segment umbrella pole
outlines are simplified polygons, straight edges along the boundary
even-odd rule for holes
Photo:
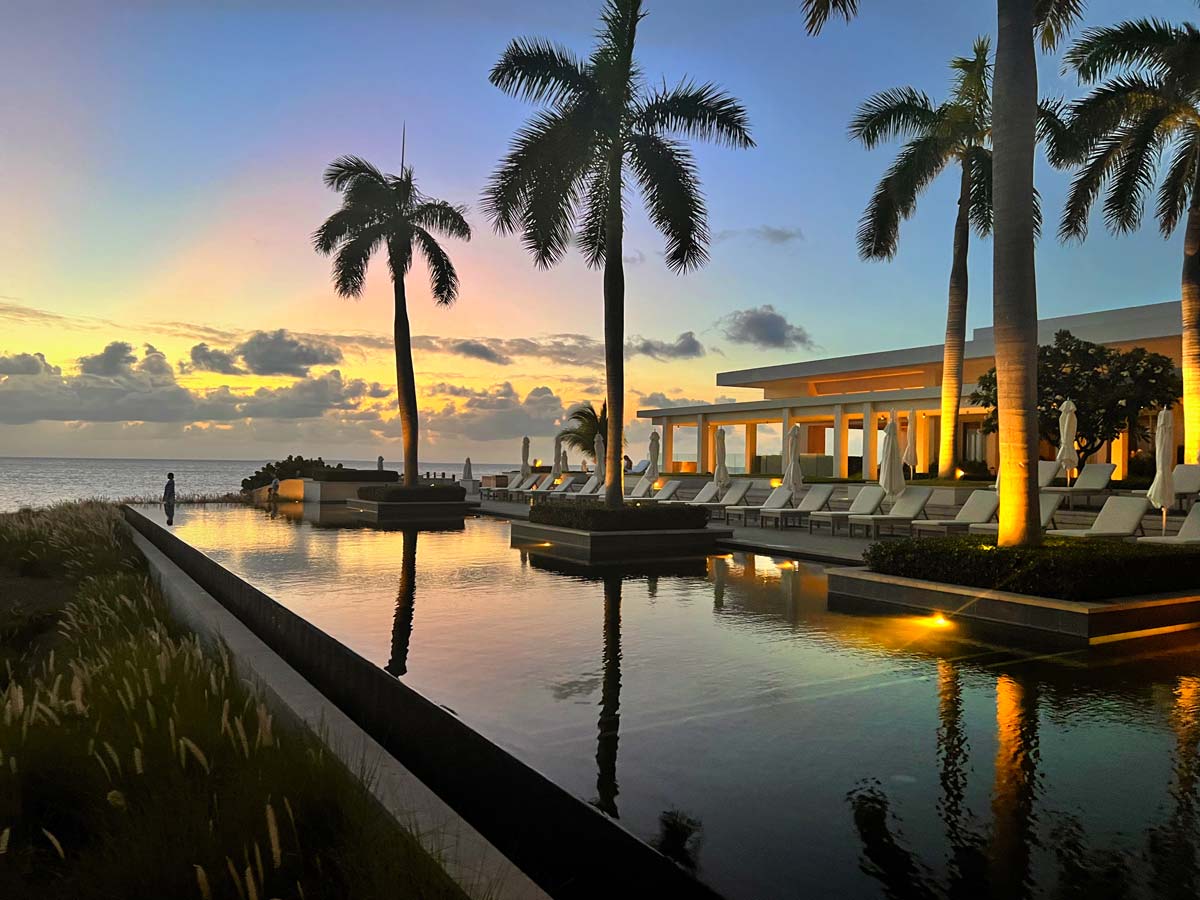
[[[1166,533],[1167,515],[1167,509],[1165,505],[1162,509],[1162,533],[1165,537]]]

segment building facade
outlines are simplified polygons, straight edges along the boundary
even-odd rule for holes
[[[877,477],[878,433],[895,410],[901,432],[916,442],[918,472],[936,472],[939,441],[942,344],[718,373],[716,386],[762,392],[760,397],[731,403],[638,410],[638,415],[662,429],[663,471],[712,471],[716,428],[744,429],[746,472],[778,474],[778,455],[758,453],[760,425],[781,435],[797,424],[814,474],[848,477],[851,467],[851,444],[861,444],[861,469],[869,478]],[[1180,361],[1180,303],[1170,302],[1040,320],[1038,344],[1052,343],[1055,332],[1066,329],[1079,338],[1124,350],[1139,346]],[[971,405],[969,397],[980,375],[995,366],[993,328],[976,328],[964,351],[963,391],[957,441],[958,459],[995,469],[998,461],[996,436],[981,432],[985,410]],[[1129,435],[1124,434],[1090,459],[1117,463],[1116,479],[1125,477]],[[1183,416],[1176,414],[1176,443],[1183,444]],[[1073,398],[1078,405],[1088,398]]]

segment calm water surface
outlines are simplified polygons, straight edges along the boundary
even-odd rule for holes
[[[590,578],[558,571],[535,553],[510,548],[507,522],[474,518],[459,532],[389,532],[339,526],[341,514],[291,504],[276,514],[240,507],[178,508],[175,533],[415,688],[636,833],[692,863],[701,877],[732,898],[852,897],[1193,897],[1200,888],[1197,819],[1200,724],[1200,652],[1195,644],[1109,653],[1025,654],[981,642],[927,619],[853,616],[827,611],[822,568],[749,554],[710,558],[683,573]]]

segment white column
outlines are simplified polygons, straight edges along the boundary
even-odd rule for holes
[[[841,404],[834,406],[833,445],[834,469],[835,477],[848,478],[848,422]]]
[[[877,416],[871,403],[864,403],[862,407],[863,415],[863,425],[862,476],[864,480],[872,480],[876,478]]]
[[[697,416],[697,472],[702,473],[709,470],[708,416],[702,414]]]
[[[661,471],[665,473],[673,472],[673,458],[674,424],[669,420],[665,420],[662,426],[662,449],[663,457]]]
[[[927,412],[917,411],[915,424],[916,430],[917,472],[928,473],[931,459],[930,446],[930,421]]]
[[[747,475],[752,473],[754,457],[757,455],[757,424],[748,422],[745,426],[745,464],[744,468]]]

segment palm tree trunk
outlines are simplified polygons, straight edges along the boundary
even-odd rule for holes
[[[418,469],[418,414],[411,346],[411,336],[406,304],[406,296],[403,277],[394,278],[394,340],[398,404],[402,435],[403,461],[403,485],[410,486],[417,485]]]
[[[621,203],[622,168],[622,147],[619,140],[609,165],[609,193],[604,271],[604,328],[608,426],[607,435],[604,504],[612,509],[623,505],[623,420],[624,388],[624,306],[625,284],[623,268],[623,211]]]
[[[962,163],[962,171],[958,209],[954,231],[952,268],[949,281],[948,304],[942,375],[939,462],[939,478],[953,478],[955,474],[959,410],[961,401],[966,317],[968,298],[968,263],[969,237],[970,175],[966,159]]]
[[[1182,341],[1181,364],[1183,376],[1183,403],[1185,452],[1184,463],[1200,463],[1200,171],[1192,187],[1185,233],[1181,291],[1182,321]]]
[[[994,245],[994,323],[1001,478],[998,544],[1003,545],[1029,545],[1041,542],[1036,466],[1038,430],[1037,409],[1037,309],[1034,252],[1033,172],[1037,94],[1037,80],[1034,44],[1034,0],[998,0],[998,26],[993,109]]]

